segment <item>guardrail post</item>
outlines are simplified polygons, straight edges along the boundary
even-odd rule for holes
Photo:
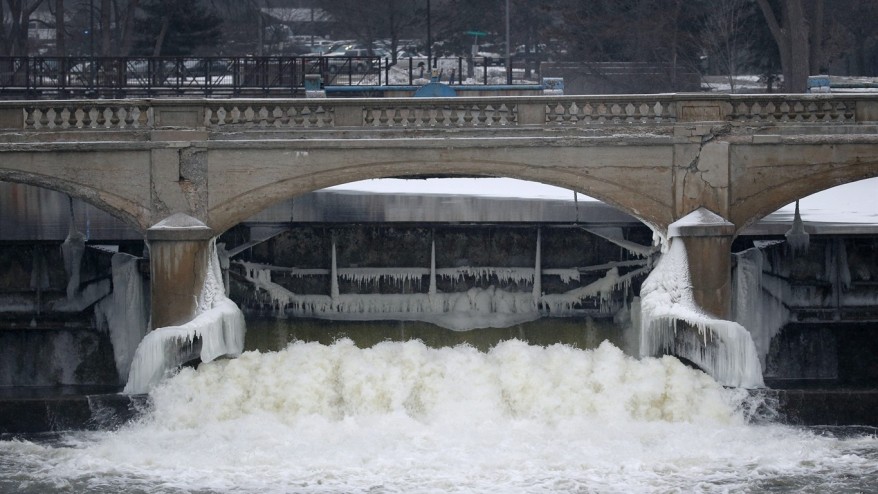
[[[677,106],[677,122],[712,122],[725,121],[727,117],[731,112],[731,105],[728,101],[710,99],[712,100],[678,100],[676,104]]]
[[[167,127],[190,128],[204,128],[205,110],[204,106],[198,105],[179,106],[175,105],[171,106],[153,106],[155,128]]]
[[[363,109],[361,105],[357,104],[355,105],[341,104],[334,107],[334,127],[363,127]]]
[[[14,107],[12,108],[0,108],[0,128],[5,129],[12,129],[16,130],[24,128],[24,110],[20,107]]]
[[[517,125],[544,125],[546,122],[546,104],[543,102],[519,102],[517,105]]]
[[[878,121],[878,101],[870,100],[861,100],[856,102],[856,107],[855,118],[856,122],[873,122]]]

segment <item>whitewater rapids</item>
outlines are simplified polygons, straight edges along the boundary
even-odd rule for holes
[[[185,368],[151,392],[152,410],[143,418],[116,431],[72,434],[55,444],[17,440],[0,442],[0,492],[14,487],[26,492],[523,492],[718,492],[838,486],[838,477],[875,483],[877,442],[874,435],[845,440],[783,426],[748,423],[752,403],[746,392],[722,388],[706,374],[685,366],[673,357],[632,359],[607,342],[588,352],[561,345],[540,348],[517,341],[502,342],[486,354],[465,346],[435,349],[418,342],[385,342],[364,350],[345,339],[329,346],[297,342],[276,353],[246,352],[235,360],[217,360],[194,369]]]

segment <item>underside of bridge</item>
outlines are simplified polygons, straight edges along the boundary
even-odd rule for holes
[[[631,324],[631,309],[642,296],[641,285],[654,261],[651,230],[631,217],[601,204],[494,199],[488,215],[477,202],[456,202],[453,196],[372,198],[342,193],[319,193],[282,201],[225,232],[218,241],[229,262],[226,279],[232,299],[244,310],[248,326],[247,349],[277,349],[294,340],[329,342],[346,336],[364,347],[389,339],[419,339],[438,346],[465,343],[485,349],[502,340],[515,338],[543,345],[562,343],[589,349],[605,339],[635,355],[640,344]],[[866,351],[874,346],[876,244],[875,235],[813,236],[806,252],[793,253],[778,234],[737,236],[731,255],[703,268],[730,271],[730,317],[751,329],[768,383],[774,387],[805,384],[868,385],[878,379]],[[203,259],[210,241],[202,239],[188,244],[157,239],[150,241],[151,260],[139,259],[146,246],[138,233],[118,222],[111,227],[93,211],[85,214],[82,203],[74,201],[77,229],[93,228],[85,249],[77,287],[70,298],[60,243],[67,237],[68,202],[43,191],[41,199],[58,209],[52,232],[39,247],[24,246],[21,240],[3,239],[4,304],[10,325],[3,329],[4,347],[18,354],[6,362],[32,361],[33,379],[23,371],[5,371],[10,382],[118,383],[113,351],[127,343],[111,326],[123,324],[111,306],[130,304],[132,275],[136,285],[156,284],[148,265],[169,252],[179,262],[181,247],[194,246],[193,257]],[[157,302],[168,306],[200,283],[184,262],[179,277],[166,282],[184,288]],[[60,352],[71,343],[80,348],[79,363],[62,371]],[[432,293],[443,294],[441,306],[424,305]],[[389,201],[397,215],[378,207],[375,201]],[[120,257],[134,260],[126,276]],[[21,232],[23,236],[47,235],[44,231]],[[35,337],[54,333],[52,342]],[[149,290],[141,291],[149,308]]]
[[[457,100],[357,100],[308,102],[214,101],[205,100],[84,103],[24,102],[0,107],[0,180],[30,184],[61,191],[112,213],[145,237],[150,249],[152,327],[176,326],[192,320],[198,310],[201,287],[207,275],[213,239],[267,208],[323,187],[364,179],[407,176],[504,176],[560,186],[601,200],[646,223],[669,246],[684,244],[694,304],[707,316],[722,320],[733,318],[733,240],[763,215],[804,195],[847,182],[878,176],[878,100],[866,97],[848,98],[789,96],[722,98],[669,95],[652,97],[618,97],[613,101],[586,98],[465,98]],[[535,275],[523,288],[538,307],[543,282]],[[435,270],[456,266],[434,267],[420,287],[429,293],[443,284]],[[500,290],[496,271],[487,285],[474,288]],[[580,286],[566,286],[553,296],[590,286],[580,280]],[[537,270],[540,257],[534,252],[531,271]],[[342,294],[330,284],[330,300]],[[542,240],[527,243],[539,252]],[[444,235],[430,227],[430,238]]]

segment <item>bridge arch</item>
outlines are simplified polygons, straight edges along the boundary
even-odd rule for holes
[[[786,205],[813,194],[838,186],[855,182],[866,179],[878,177],[878,156],[872,161],[861,161],[844,166],[821,167],[810,173],[802,173],[772,187],[765,188],[732,206],[732,222],[736,225],[739,232],[759,220]],[[809,165],[802,165],[799,169],[807,169]]]
[[[224,231],[278,202],[303,194],[332,186],[369,179],[417,177],[498,177],[511,178],[551,185],[571,190],[604,202],[632,215],[652,228],[662,229],[673,220],[669,216],[669,199],[646,194],[623,175],[614,180],[594,175],[585,167],[572,168],[536,166],[524,163],[474,159],[463,161],[410,160],[366,162],[301,174],[291,174],[285,178],[244,190],[210,208],[210,225],[218,232]]]
[[[143,235],[149,226],[150,211],[143,205],[125,197],[103,190],[79,183],[47,176],[40,174],[15,171],[0,170],[0,181],[30,185],[63,193],[73,198],[81,200],[119,219]]]

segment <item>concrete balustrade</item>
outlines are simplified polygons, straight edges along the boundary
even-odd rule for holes
[[[145,234],[153,248],[153,284],[162,283],[163,293],[183,271],[169,267],[171,257],[183,259],[198,271],[206,235],[216,235],[274,203],[316,189],[363,179],[408,176],[504,176],[562,186],[601,200],[634,215],[665,235],[669,225],[702,207],[728,222],[720,235],[687,236],[687,250],[714,272],[692,272],[700,303],[716,316],[727,314],[728,249],[734,234],[755,220],[799,198],[833,186],[878,175],[878,95],[746,95],[668,94],[664,95],[334,99],[187,99],[0,102],[0,180],[26,183],[62,191],[115,214]],[[164,239],[152,227],[174,214],[185,214],[206,225],[191,238]],[[170,324],[184,318],[191,308],[183,304],[162,320]],[[171,296],[182,301],[199,281],[193,277]]]

